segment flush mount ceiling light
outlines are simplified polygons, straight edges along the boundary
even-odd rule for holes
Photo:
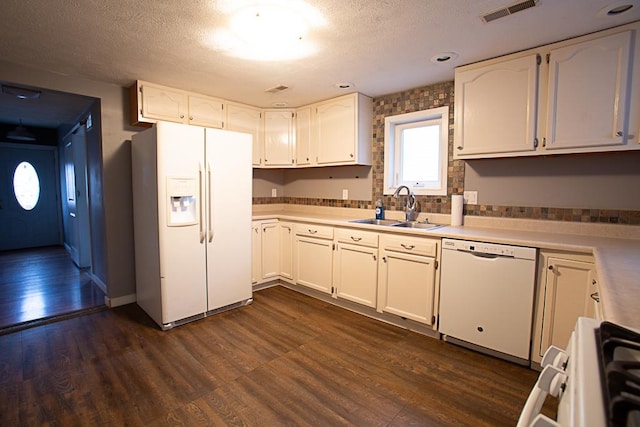
[[[454,52],[441,52],[431,57],[430,61],[433,63],[439,64],[449,62],[454,60],[458,58],[458,54]]]
[[[607,6],[603,8],[598,12],[598,16],[603,17],[613,17],[618,16],[627,12],[635,6],[628,0],[623,1],[619,1],[612,3]]]
[[[35,141],[37,137],[31,133],[22,125],[22,122],[20,118],[19,125],[13,130],[8,132],[6,136],[7,138],[12,140],[27,141]]]
[[[240,58],[264,61],[272,61],[296,59],[308,56],[317,51],[317,47],[308,36],[310,31],[325,26],[325,21],[321,14],[313,7],[301,0],[224,0],[218,5],[218,9],[229,17],[225,28],[215,29],[209,34],[205,43],[211,46],[215,49]]]
[[[41,91],[32,89],[15,86],[7,85],[2,85],[2,92],[6,94],[14,96],[20,99],[39,99],[41,95]]]
[[[355,84],[348,82],[342,82],[334,85],[337,88],[343,90],[351,89],[355,87]]]

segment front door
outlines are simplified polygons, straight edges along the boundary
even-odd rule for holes
[[[13,144],[0,144],[0,250],[8,250],[61,244],[60,210],[58,200],[58,188],[55,147]]]

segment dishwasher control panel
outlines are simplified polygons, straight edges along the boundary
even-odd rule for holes
[[[523,247],[481,242],[457,240],[444,238],[442,241],[443,250],[455,250],[479,253],[481,254],[530,259],[535,259],[536,251],[534,248]]]

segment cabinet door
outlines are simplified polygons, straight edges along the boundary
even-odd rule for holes
[[[541,344],[538,350],[541,354],[551,345],[565,348],[579,316],[594,316],[593,302],[590,296],[596,290],[592,290],[595,285],[595,266],[591,263],[551,257],[547,259],[547,270],[545,289]]]
[[[354,163],[356,151],[356,100],[355,96],[350,96],[337,99],[331,102],[319,104],[316,108],[315,119],[315,137],[317,141],[317,164],[338,163]]]
[[[147,84],[142,84],[141,89],[142,104],[141,107],[143,117],[151,119],[181,123],[187,123],[187,110],[188,98],[186,94],[176,91],[172,91],[164,87]]]
[[[455,78],[455,133],[454,154],[455,158],[464,158],[468,155],[484,155],[481,157],[497,157],[505,153],[535,151],[537,94],[538,64],[538,56],[534,54],[525,57],[503,61],[489,65],[456,71]]]
[[[253,166],[261,166],[263,160],[262,115],[260,110],[251,107],[229,104],[227,107],[226,129],[228,130],[252,134],[253,140]]]
[[[288,279],[293,279],[293,259],[292,255],[293,239],[293,226],[289,223],[279,223],[280,231],[280,277]]]
[[[380,312],[386,312],[429,325],[433,325],[435,278],[435,258],[404,254],[383,250],[379,264],[378,303],[376,308]]]
[[[296,111],[296,124],[295,128],[296,134],[296,164],[302,166],[312,164],[311,141],[311,107],[305,107]]]
[[[261,265],[262,261],[261,256],[261,230],[260,223],[253,222],[252,227],[252,285],[260,282],[262,275]]]
[[[294,276],[297,283],[331,295],[332,279],[332,266],[333,244],[331,240],[320,239],[296,235],[295,240],[294,263]]]
[[[549,59],[549,76],[546,141],[546,149],[554,149],[616,145],[624,143],[625,119],[629,86],[628,72],[631,49],[631,31],[622,33],[561,48],[551,51]]]
[[[212,128],[217,128],[222,129],[224,124],[224,115],[223,102],[220,100],[215,98],[205,97],[189,96],[188,100],[189,120],[189,124]]]
[[[336,297],[345,299],[371,307],[376,308],[377,286],[377,261],[378,249],[355,245],[339,243],[336,252],[334,277],[335,295]]]
[[[294,165],[293,152],[293,120],[291,111],[266,111],[264,121],[264,165],[270,167],[290,167]]]
[[[263,223],[261,226],[261,242],[262,260],[261,267],[263,280],[269,280],[278,277],[280,273],[280,236],[279,225],[276,221],[271,223]]]

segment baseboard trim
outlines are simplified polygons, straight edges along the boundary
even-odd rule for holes
[[[135,293],[119,297],[114,298],[110,298],[105,296],[105,305],[110,308],[112,308],[137,302],[137,297]]]

